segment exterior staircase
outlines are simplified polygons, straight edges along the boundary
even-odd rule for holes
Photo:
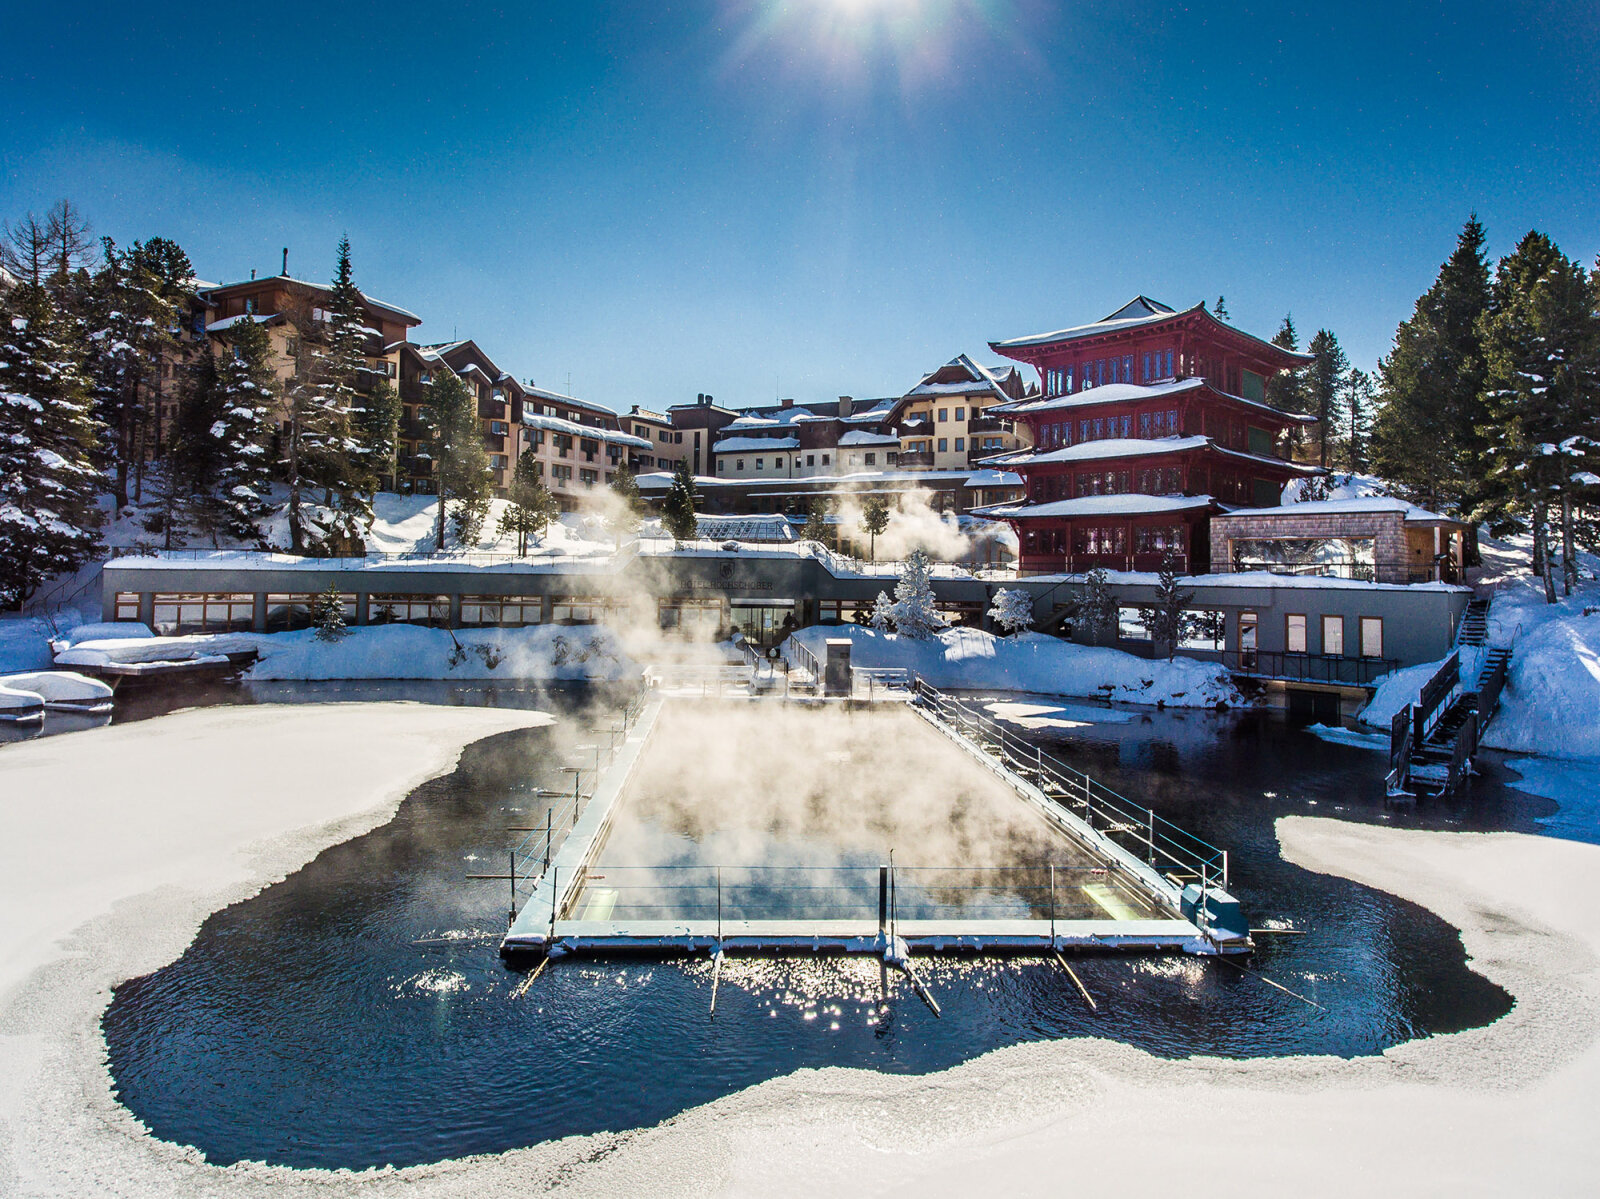
[[[1476,597],[1468,602],[1457,630],[1456,646],[1482,646],[1488,642],[1488,620],[1490,600]]]
[[[1489,599],[1477,598],[1470,600],[1457,629],[1456,650],[1422,689],[1418,702],[1397,714],[1391,729],[1391,766],[1388,783],[1391,796],[1408,797],[1421,793],[1450,794],[1466,783],[1483,731],[1496,711],[1512,655],[1512,648],[1489,645]],[[1483,651],[1477,673],[1470,681],[1460,678],[1461,651],[1469,647]]]

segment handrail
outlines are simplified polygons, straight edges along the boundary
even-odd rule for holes
[[[1414,744],[1420,746],[1424,744],[1458,692],[1460,683],[1459,651],[1452,651],[1432,677],[1422,686],[1417,703],[1413,708]]]
[[[1228,851],[1212,845],[1147,808],[1142,809],[1122,795],[1016,736],[1008,728],[954,700],[914,675],[913,687],[917,701],[927,704],[946,722],[978,732],[977,742],[1018,773],[1037,778],[1046,797],[1131,852],[1142,854],[1149,865],[1167,872],[1198,877],[1204,889],[1215,878],[1228,885]]]
[[[1222,664],[1232,673],[1253,677],[1364,686],[1382,676],[1400,669],[1400,659],[1249,649],[1226,649],[1220,652]]]

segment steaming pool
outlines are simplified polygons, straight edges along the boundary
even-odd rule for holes
[[[1556,805],[1507,788],[1493,761],[1463,801],[1402,815],[1384,807],[1379,754],[1322,741],[1268,713],[1145,712],[977,695],[967,701],[1015,721],[1017,731],[1233,854],[1235,890],[1256,924],[1291,926],[1305,935],[1268,938],[1252,966],[1323,1005],[1319,1011],[1232,969],[1189,957],[1078,956],[1072,963],[1101,1006],[1093,1017],[1053,966],[1022,959],[918,958],[918,968],[945,1013],[939,1020],[901,983],[882,1005],[875,960],[730,958],[722,968],[717,1017],[709,1020],[710,962],[554,962],[520,999],[511,996],[526,976],[501,964],[495,945],[505,927],[506,885],[465,880],[503,856],[513,828],[543,816],[541,793],[571,786],[562,770],[618,713],[623,698],[594,691],[362,683],[253,685],[210,692],[210,702],[296,702],[388,698],[554,710],[554,725],[491,737],[468,747],[456,772],[418,787],[387,825],[330,849],[257,896],[213,914],[177,962],[118,986],[102,1023],[117,1097],[160,1138],[197,1147],[216,1164],[251,1159],[297,1166],[403,1165],[498,1151],[573,1134],[641,1127],[796,1068],[844,1065],[904,1074],[937,1071],[1009,1043],[1088,1035],[1119,1039],[1159,1055],[1373,1054],[1407,1039],[1483,1025],[1509,1010],[1510,997],[1467,967],[1456,930],[1423,909],[1346,880],[1309,873],[1280,859],[1272,821],[1291,813],[1428,827],[1537,831]],[[725,861],[783,843],[804,865],[875,865],[884,842],[923,833],[927,849],[994,857],[1048,851],[1023,824],[992,841],[995,814],[973,803],[946,834],[889,802],[901,777],[907,793],[966,790],[933,757],[870,728],[852,745],[882,767],[866,781],[845,760],[795,760],[775,738],[725,712],[675,730],[679,752],[642,767],[632,823],[618,825],[600,863]],[[734,755],[705,750],[738,744],[762,791],[731,786]],[[162,701],[146,698],[119,708],[119,721],[153,714]],[[700,788],[715,804],[684,804]]]

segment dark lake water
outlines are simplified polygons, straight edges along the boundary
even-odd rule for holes
[[[1362,886],[1298,869],[1280,858],[1272,821],[1289,812],[1423,827],[1535,830],[1556,805],[1507,789],[1492,761],[1466,798],[1401,814],[1384,806],[1380,753],[1324,742],[1270,714],[1149,713],[1069,707],[1070,718],[1023,733],[1232,853],[1234,886],[1254,922],[1290,925],[1306,935],[1266,939],[1251,966],[1322,1005],[1318,1010],[1226,965],[1190,958],[1085,957],[1074,963],[1102,1010],[1092,1017],[1056,968],[1025,960],[918,959],[918,968],[944,1010],[939,1020],[902,985],[881,1002],[876,964],[845,960],[730,960],[711,1021],[709,963],[554,963],[520,999],[511,994],[524,977],[502,966],[494,945],[506,922],[506,884],[464,879],[498,866],[517,826],[543,812],[537,789],[565,786],[560,769],[612,714],[616,696],[407,684],[279,684],[210,697],[231,702],[392,697],[549,707],[562,715],[555,727],[494,736],[468,749],[456,773],[418,788],[387,826],[328,850],[281,883],[212,916],[177,963],[118,987],[103,1024],[118,1097],[161,1138],[198,1147],[215,1163],[254,1159],[299,1166],[411,1164],[516,1147],[567,1135],[639,1127],[801,1066],[847,1065],[897,1073],[933,1072],[1014,1042],[1092,1035],[1119,1039],[1161,1055],[1371,1054],[1408,1039],[1485,1024],[1509,1010],[1510,997],[1467,967],[1457,931],[1419,907]]]

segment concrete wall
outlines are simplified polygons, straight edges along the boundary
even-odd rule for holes
[[[117,592],[139,593],[141,618],[148,622],[152,593],[234,592],[256,594],[258,621],[263,620],[267,593],[318,593],[332,586],[357,596],[358,622],[384,595],[439,594],[450,596],[456,613],[461,595],[546,597],[578,597],[634,601],[636,617],[651,618],[658,597],[794,600],[801,625],[816,623],[821,600],[868,606],[880,590],[893,592],[894,577],[835,576],[820,559],[803,555],[697,550],[633,557],[619,570],[607,562],[590,564],[421,567],[416,563],[355,560],[307,560],[301,565],[226,554],[198,561],[119,559],[106,565],[102,583],[103,619],[114,620]],[[1238,649],[1238,614],[1250,610],[1258,615],[1258,651],[1284,652],[1287,614],[1306,614],[1310,654],[1319,654],[1322,615],[1344,617],[1346,655],[1359,653],[1359,617],[1374,616],[1384,619],[1384,655],[1406,665],[1439,659],[1448,652],[1470,592],[1463,588],[1389,586],[1306,579],[1282,580],[1276,585],[1236,585],[1200,576],[1184,583],[1195,595],[1190,607],[1222,610],[1227,616],[1227,648]],[[1034,595],[1036,623],[1043,626],[1071,613],[1081,601],[1083,585],[1077,577],[1043,577],[1013,579],[935,578],[933,586],[941,603],[989,606],[997,589],[1024,589]],[[1120,604],[1135,606],[1154,602],[1154,583],[1114,583],[1112,589]]]

